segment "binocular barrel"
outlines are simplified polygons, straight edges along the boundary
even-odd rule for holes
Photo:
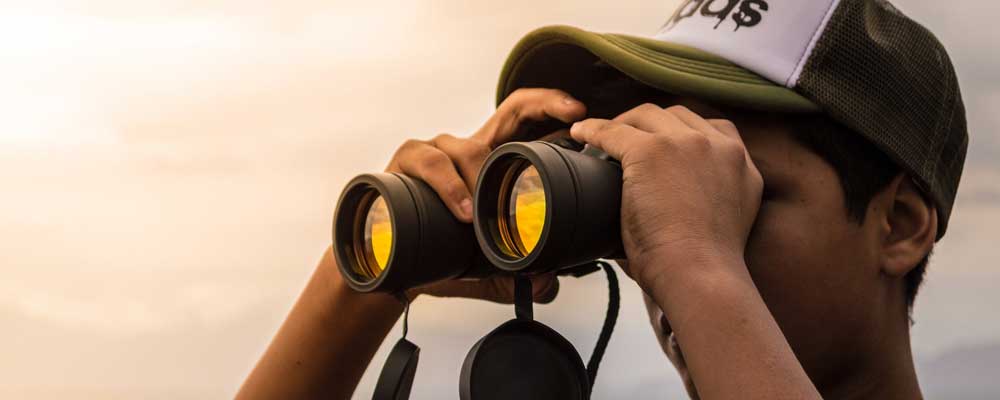
[[[620,165],[596,149],[587,148],[582,152],[547,142],[507,142],[489,155],[480,172],[474,198],[474,222],[476,237],[487,259],[499,269],[532,273],[550,272],[586,263],[599,258],[624,258],[620,234],[620,212],[622,173]]]
[[[496,271],[484,257],[476,244],[471,226],[457,220],[431,187],[422,181],[400,174],[390,173],[360,174],[350,181],[340,196],[336,210],[333,230],[334,252],[340,270],[350,287],[361,292],[395,292],[442,280],[463,277],[483,277]]]
[[[395,292],[446,279],[484,277],[505,272],[542,273],[563,270],[601,258],[625,258],[620,235],[620,211],[622,176],[620,164],[594,148],[574,149],[571,141],[563,145],[536,141],[507,143],[494,150],[483,164],[474,195],[474,213],[472,226],[458,221],[432,188],[421,180],[394,173],[361,174],[350,181],[340,196],[336,210],[333,231],[333,249],[341,273],[352,288],[361,292]]]

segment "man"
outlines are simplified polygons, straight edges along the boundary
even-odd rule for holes
[[[532,122],[559,121],[571,127],[556,132],[604,150],[623,163],[622,235],[628,260],[619,263],[644,292],[655,334],[694,397],[710,399],[751,398],[921,398],[909,344],[909,312],[931,250],[946,229],[962,169],[967,141],[964,111],[954,71],[944,49],[930,33],[881,0],[686,0],[653,38],[591,33],[560,25],[531,32],[514,49],[501,73],[497,112],[469,139],[444,134],[428,141],[410,140],[401,146],[386,169],[423,179],[431,185],[460,220],[471,222],[471,192],[479,168],[490,149],[506,141],[535,139],[542,134]],[[379,344],[400,315],[403,306],[387,295],[352,293],[343,282],[328,250],[309,284],[239,395],[244,398],[349,397]],[[511,301],[511,283],[503,279],[442,282],[407,293],[412,298],[425,294]],[[536,299],[551,301],[559,286],[553,276],[535,276]]]

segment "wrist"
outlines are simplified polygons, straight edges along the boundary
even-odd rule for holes
[[[659,274],[649,280],[642,288],[669,318],[672,329],[677,334],[702,331],[697,327],[704,324],[707,320],[734,317],[748,311],[752,304],[763,305],[759,292],[752,280],[742,258],[722,257],[706,257],[700,258],[675,257],[675,262],[682,260],[691,260],[688,268],[683,269],[683,273]]]
[[[349,286],[339,270],[330,250],[328,249],[317,273],[323,276],[322,280],[328,283],[325,290],[328,294],[326,310],[347,309],[360,315],[377,316],[396,318],[402,313],[403,305],[399,299],[387,293],[375,292],[364,293],[356,291]],[[412,301],[412,297],[408,294],[408,298]]]
[[[676,246],[672,248],[664,248],[641,255],[634,260],[635,266],[630,268],[636,273],[635,278],[639,286],[647,293],[652,294],[657,292],[679,294],[695,289],[705,288],[715,282],[736,280],[737,281],[752,282],[744,260],[742,251],[731,251],[726,249],[707,246]]]

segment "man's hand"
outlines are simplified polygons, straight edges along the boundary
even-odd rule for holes
[[[555,120],[568,124],[583,118],[586,112],[585,106],[562,91],[553,89],[532,89],[516,90],[498,107],[496,113],[476,132],[470,138],[458,138],[449,134],[441,134],[428,141],[408,140],[397,151],[385,171],[402,173],[424,181],[433,188],[451,211],[461,222],[472,223],[472,195],[481,166],[492,149],[499,145],[512,140],[533,140],[548,132],[538,130],[534,124]],[[422,293],[447,297],[468,297],[508,303],[513,301],[513,281],[509,278],[490,278],[481,280],[456,280],[439,282],[409,291],[408,296],[412,298]],[[548,302],[553,300],[558,290],[558,281],[553,274],[533,277],[534,298],[541,302]]]
[[[745,245],[760,205],[763,182],[734,125],[725,120],[708,120],[681,106],[664,108],[645,103],[611,120],[589,119],[572,125],[571,134],[577,140],[600,148],[623,163],[622,216],[622,241],[629,260],[624,268],[663,312],[654,324],[667,339],[665,351],[680,371],[688,389],[701,398],[792,399],[820,398],[754,285],[743,257]]]
[[[685,269],[705,267],[701,265],[667,265],[662,261],[674,259],[703,260],[710,257],[741,262],[709,265],[742,265],[743,252],[760,204],[763,179],[750,158],[734,125],[727,120],[705,119],[683,106],[673,106],[665,109],[648,103],[634,108],[611,120],[589,119],[574,124],[570,131],[574,139],[598,147],[621,162],[623,170],[622,211],[622,239],[629,262],[628,274],[648,292],[661,281],[680,274],[691,273]]]

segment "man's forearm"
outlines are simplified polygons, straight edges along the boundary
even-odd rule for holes
[[[375,352],[402,312],[403,307],[396,299],[384,294],[360,294],[353,291],[343,282],[329,248],[319,265],[279,331],[237,395],[241,399],[266,398],[329,398],[346,399],[350,397]]]
[[[668,318],[700,396],[704,399],[742,398],[749,399],[820,399],[820,395],[808,377],[763,301],[753,283],[742,259],[709,256],[687,257],[674,254],[669,257],[652,257],[643,262],[663,263],[659,268],[672,269],[672,264],[698,267],[677,269],[660,275],[648,285],[649,294],[664,312]]]

